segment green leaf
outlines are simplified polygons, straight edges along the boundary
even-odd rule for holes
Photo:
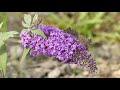
[[[4,22],[0,23],[0,29],[2,27],[3,23]]]
[[[0,49],[3,44],[4,46],[4,42],[0,40]]]
[[[38,20],[38,14],[34,14],[36,15],[33,17],[33,22],[35,23],[36,20]]]
[[[17,34],[19,33],[15,31],[12,31],[8,32],[0,32],[0,40],[3,41],[4,41],[10,38],[10,37],[14,37],[15,34]]]
[[[5,44],[3,44],[1,48],[0,46],[0,68],[2,72],[3,77],[5,77],[6,71],[6,66],[7,58],[7,54]],[[0,41],[0,42],[5,43],[1,41]]]
[[[24,20],[26,24],[30,25],[31,23],[32,17],[30,15],[24,14]]]
[[[22,63],[24,59],[25,59],[27,55],[30,50],[30,48],[24,48],[23,54],[21,58],[20,63]]]
[[[38,29],[33,29],[35,30],[31,30],[31,32],[41,36],[46,37],[46,36],[42,30]]]
[[[22,21],[22,25],[27,28],[31,27],[31,26],[27,24]]]

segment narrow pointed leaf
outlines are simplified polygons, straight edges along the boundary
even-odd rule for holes
[[[0,23],[0,29],[2,27],[3,23],[4,22]]]

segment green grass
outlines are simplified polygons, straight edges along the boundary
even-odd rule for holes
[[[103,21],[103,17],[105,14],[105,12],[100,12],[96,13],[92,12],[78,12],[73,14],[72,17],[68,17],[70,16],[68,14],[70,13],[60,13],[56,14],[51,12],[48,14],[47,20],[46,18],[46,22],[49,22],[46,24],[50,24],[52,23],[59,27],[60,28],[65,29],[70,26],[71,27],[74,29],[76,29],[79,33],[84,35],[88,37],[92,37],[92,34],[91,29],[93,29],[97,24],[101,24]]]
[[[113,42],[114,41],[119,41],[119,37],[118,37],[120,34],[120,24],[119,19],[116,19],[119,17],[120,13],[116,12],[108,12],[110,13],[106,12],[49,12],[47,17],[44,18],[43,23],[50,25],[53,25],[60,28],[64,30],[68,27],[70,26],[71,28],[76,29],[79,33],[80,34],[84,35],[88,38],[91,38],[95,40],[93,42],[97,43],[101,41],[105,40],[109,38],[109,40]],[[71,13],[71,17],[70,15]]]

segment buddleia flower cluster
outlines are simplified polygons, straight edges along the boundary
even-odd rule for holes
[[[41,54],[49,57],[52,56],[56,57],[58,59],[63,62],[70,64],[75,64],[79,65],[83,68],[87,69],[90,72],[88,73],[92,73],[96,72],[97,69],[95,60],[92,58],[91,54],[85,44],[73,35],[63,30],[61,30],[58,28],[53,27],[48,25],[40,24],[35,28],[42,30],[45,33],[46,37],[43,37],[34,33],[32,33],[31,35],[30,30],[26,29],[21,32],[20,36],[21,40],[20,43],[25,47],[29,47],[30,49],[30,55],[35,56]]]

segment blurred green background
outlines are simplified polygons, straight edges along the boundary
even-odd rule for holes
[[[91,47],[91,50],[97,62],[98,68],[98,74],[91,77],[98,77],[102,78],[107,77],[120,77],[120,54],[119,56],[120,51],[119,46],[120,48],[120,13],[118,12],[38,12],[40,20],[42,17],[42,24],[51,25],[59,28],[64,30],[68,27],[72,27],[71,28],[76,30],[81,34],[91,39],[93,43]],[[42,55],[34,57],[28,56],[25,62],[21,65],[19,65],[19,59],[21,56],[23,50],[22,46],[15,42],[20,40],[17,38],[8,41],[8,46],[9,58],[7,66],[7,77],[26,77],[45,78],[49,78],[53,77],[54,78],[58,77],[58,78],[62,77],[68,78],[89,77],[89,75],[87,71],[83,70],[80,69],[79,66],[74,65],[70,65],[62,63],[54,59],[53,57],[49,58],[42,56]],[[2,21],[6,23],[4,26],[4,31],[6,27],[7,29],[8,27],[8,31],[16,31],[20,32],[23,28],[21,23],[25,14],[29,14],[34,15],[35,12],[8,12],[6,13],[0,13],[0,21]]]
[[[2,32],[8,31],[7,30],[7,13],[5,12],[0,12],[0,22],[4,22],[4,23],[1,30],[2,30]]]

